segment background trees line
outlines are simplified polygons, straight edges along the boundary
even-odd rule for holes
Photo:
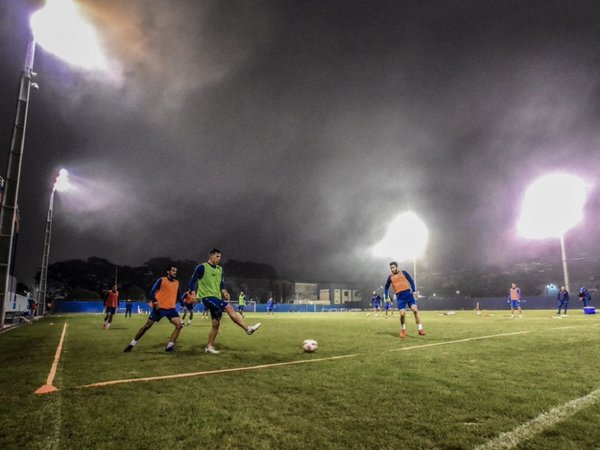
[[[48,271],[48,297],[63,298],[70,300],[97,300],[103,298],[105,291],[113,286],[116,276],[121,299],[146,300],[149,292],[156,279],[164,275],[166,267],[171,264],[178,266],[178,277],[182,290],[186,290],[188,281],[198,263],[190,260],[177,260],[167,257],[159,257],[148,260],[141,266],[134,267],[117,265],[104,258],[91,257],[86,260],[77,259],[57,262],[50,265]],[[291,300],[293,293],[293,282],[279,278],[274,268],[267,264],[239,261],[231,259],[223,263],[226,286],[235,296],[243,289],[248,296],[257,301],[265,302],[271,294],[277,300]]]

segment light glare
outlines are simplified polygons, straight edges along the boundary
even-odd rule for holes
[[[54,189],[59,192],[66,192],[74,189],[69,180],[68,173],[67,169],[61,169],[57,178],[55,182]]]
[[[405,212],[397,216],[390,224],[383,239],[373,247],[373,255],[377,257],[390,257],[400,261],[413,260],[423,255],[428,241],[429,232],[424,222],[414,212]]]
[[[581,178],[573,175],[562,173],[545,175],[535,181],[526,191],[521,210],[521,216],[518,223],[519,234],[524,237],[534,239],[556,238],[563,235],[583,219],[583,208],[586,202],[587,186]]]
[[[75,3],[71,0],[48,0],[45,7],[37,11],[31,16],[30,23],[35,39],[43,48],[64,60],[70,64],[82,67],[86,69],[107,69],[107,61],[103,53],[95,31],[92,26],[83,19],[77,10]]]

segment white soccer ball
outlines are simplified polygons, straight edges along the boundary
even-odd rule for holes
[[[317,350],[318,346],[318,344],[316,340],[312,339],[308,339],[303,341],[302,347],[305,352],[311,353]]]
[[[366,315],[367,317],[370,316],[370,313],[367,313]]]

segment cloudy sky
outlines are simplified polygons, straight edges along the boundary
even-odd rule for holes
[[[50,262],[70,258],[105,257],[119,264],[139,265],[155,255],[203,261],[209,247],[221,247],[224,257],[273,264],[281,274],[304,280],[346,280],[387,271],[386,260],[373,259],[370,252],[396,214],[411,209],[426,222],[432,235],[421,265],[431,271],[509,264],[539,258],[560,259],[557,241],[525,241],[515,233],[521,200],[528,183],[545,172],[565,171],[583,176],[591,188],[584,221],[566,236],[571,255],[596,256],[600,247],[599,153],[600,135],[600,1],[546,0],[283,1],[83,0],[76,2],[95,27],[111,66],[110,72],[88,72],[72,67],[38,47],[35,64],[40,90],[32,92],[19,199],[22,220],[17,259],[17,275],[29,282],[40,263],[49,192],[59,168],[68,168],[79,190],[57,195]],[[7,153],[0,166],[5,173],[20,75],[29,33],[29,17],[41,2],[12,0],[0,2],[0,143]]]

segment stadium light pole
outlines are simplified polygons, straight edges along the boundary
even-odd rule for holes
[[[372,252],[374,256],[379,258],[388,257],[396,259],[399,261],[413,261],[413,278],[416,287],[417,283],[416,264],[418,258],[422,256],[426,248],[429,237],[429,232],[424,222],[412,211],[402,213],[395,217],[388,227],[387,231],[382,240],[373,247]]]
[[[39,87],[33,80],[36,75],[33,69],[36,41],[47,50],[69,63],[87,69],[107,69],[107,62],[100,47],[94,29],[83,20],[73,0],[48,0],[45,6],[32,15],[30,21],[32,35],[28,43],[25,60],[21,74],[16,113],[8,157],[8,161],[0,212],[0,329],[4,328],[7,296],[10,290],[10,274],[13,263],[13,250],[19,189],[30,93],[32,87]]]
[[[68,171],[65,169],[61,169],[52,189],[50,196],[46,225],[45,236],[42,258],[40,273],[39,309],[43,315],[45,308],[45,303],[47,291],[47,275],[50,249],[54,202],[55,192],[66,192],[72,189],[71,185],[68,178]]]
[[[565,288],[569,291],[569,277],[565,245],[565,234],[583,219],[583,210],[586,200],[588,187],[582,179],[576,176],[564,173],[555,173],[543,176],[532,183],[525,193],[518,225],[519,234],[526,238],[540,240],[550,238],[559,238],[560,242],[564,281]]]

